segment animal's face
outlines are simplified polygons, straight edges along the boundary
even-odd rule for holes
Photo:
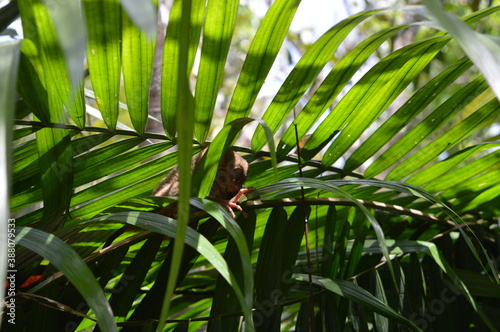
[[[229,199],[235,196],[244,186],[244,182],[246,181],[248,173],[248,164],[245,159],[235,152],[230,149],[223,159],[218,169],[215,181],[211,194],[211,196],[215,196],[222,199]]]
[[[232,169],[231,176],[232,174],[229,184],[227,192],[232,196],[236,195],[244,186],[247,176],[247,171],[241,167],[238,166]]]

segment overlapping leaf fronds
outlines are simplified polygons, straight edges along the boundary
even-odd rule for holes
[[[210,143],[218,92],[223,84],[238,20],[238,1],[173,1],[162,56],[161,112],[164,134],[152,133],[147,130],[148,96],[154,57],[155,40],[134,26],[149,26],[143,15],[154,5],[132,10],[133,3],[123,2],[124,10],[117,0],[82,1],[86,22],[73,5],[64,11],[66,20],[52,15],[50,4],[35,0],[23,0],[18,2],[24,30],[18,73],[18,104],[4,106],[9,114],[15,114],[12,155],[10,210],[17,227],[22,227],[17,254],[17,289],[39,297],[16,295],[18,313],[25,316],[22,327],[32,331],[35,317],[46,316],[36,327],[41,330],[137,329],[233,331],[346,330],[460,330],[473,325],[481,329],[498,330],[500,322],[494,312],[500,300],[498,269],[498,217],[500,213],[499,141],[490,128],[499,120],[500,102],[491,87],[500,77],[482,76],[473,65],[496,64],[496,48],[486,44],[496,37],[473,32],[495,58],[472,54],[461,32],[495,24],[500,7],[490,7],[459,19],[439,15],[440,8],[410,7],[401,10],[426,14],[446,30],[448,18],[454,31],[423,30],[427,35],[381,57],[378,50],[406,29],[416,29],[428,23],[408,22],[377,31],[338,58],[334,57],[349,34],[380,15],[394,15],[398,11],[368,10],[342,20],[306,49],[267,108],[261,112],[260,125],[246,145],[235,147],[250,164],[247,186],[257,187],[253,200],[241,203],[249,217],[239,216],[235,222],[219,205],[206,200],[223,154],[254,119],[248,117],[283,44],[300,1],[275,0],[253,37],[225,115],[225,125]],[[173,166],[182,167],[179,222],[151,213],[172,201],[167,198],[150,197],[152,189]],[[84,85],[76,73],[83,56],[60,29],[74,16],[73,25],[88,33],[87,52],[89,77],[96,100],[84,99]],[[0,67],[2,100],[13,101],[15,66]],[[204,163],[190,178],[192,155],[211,144]],[[9,45],[0,44],[0,59],[17,62],[18,56]],[[116,130],[118,123],[128,117],[134,130]],[[466,50],[455,57],[442,57],[450,48],[458,50],[457,44]],[[85,111],[91,104],[100,110],[102,122]],[[60,257],[44,246],[47,240],[61,251]],[[471,311],[471,315],[451,319],[456,312]],[[120,231],[116,222],[131,224]],[[189,202],[198,209],[189,216]],[[127,109],[121,109],[119,101],[127,101]],[[300,157],[294,152],[300,140]],[[43,298],[53,305],[40,306]],[[193,192],[202,199],[189,198]]]

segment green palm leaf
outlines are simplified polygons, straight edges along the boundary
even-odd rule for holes
[[[304,55],[300,60],[287,78],[271,104],[264,114],[262,118],[270,128],[274,134],[280,125],[284,122],[286,116],[299,100],[309,86],[329,60],[337,48],[344,39],[355,26],[378,11],[372,11],[370,12],[363,12],[341,22],[332,28],[321,37]],[[257,130],[252,141],[252,150],[260,150],[265,142],[263,134],[261,130]]]
[[[120,51],[121,29],[121,9],[118,1],[111,0],[102,2],[92,1],[83,1],[88,30],[88,42],[89,48],[87,52],[88,56],[89,70],[92,74],[92,86],[96,96],[97,105],[108,128],[114,129],[118,116],[118,101],[120,86],[120,80],[121,56]]]
[[[134,329],[231,331],[246,330],[284,331],[315,328],[325,330],[368,329],[458,329],[471,326],[492,331],[500,326],[490,313],[497,308],[498,289],[496,220],[499,214],[498,119],[497,76],[485,72],[485,67],[498,67],[496,38],[492,36],[500,7],[488,7],[457,19],[430,3],[391,11],[378,9],[358,13],[336,23],[309,46],[289,28],[301,1],[275,0],[255,30],[245,28],[258,20],[244,4],[237,1],[174,1],[170,7],[154,1],[104,0],[73,2],[58,13],[52,1],[19,0],[25,38],[22,47],[0,44],[1,100],[7,102],[0,127],[10,131],[9,116],[15,116],[13,135],[1,144],[12,153],[12,167],[6,154],[0,167],[12,182],[10,211],[17,227],[25,226],[16,258],[21,292],[33,294],[18,301],[18,311],[27,317],[47,316],[42,326],[55,331],[71,321],[75,330],[112,329],[118,324],[125,331]],[[203,199],[209,195],[226,149],[232,147],[250,163],[245,185],[257,187],[240,206],[250,215],[233,220],[219,204]],[[146,126],[155,47],[156,11],[169,12],[161,62],[153,65],[161,70],[161,118],[165,135],[154,133]],[[177,221],[153,213],[173,200],[150,196],[153,188],[177,164],[180,186]],[[269,105],[261,98],[273,64],[285,53],[294,61]],[[455,295],[435,320],[421,321],[441,289],[452,289]],[[91,306],[99,323],[87,318],[78,307],[83,297]],[[210,146],[192,174],[192,155]],[[463,305],[472,308],[470,315],[448,322]],[[90,81],[80,79],[86,47]],[[44,308],[31,304],[43,298],[61,305]],[[242,38],[251,42],[247,54],[238,53],[247,44],[232,46]],[[434,22],[418,22],[415,13],[430,18]],[[19,322],[21,329],[30,329],[33,323]],[[226,114],[215,110],[221,105],[228,108]],[[26,247],[46,257],[49,264]],[[224,120],[224,125],[217,133],[213,130]],[[97,296],[91,300],[87,285]]]
[[[195,93],[196,102],[194,135],[200,143],[204,143],[209,130],[218,92],[222,79],[224,68],[232,37],[237,15],[238,5],[238,1],[232,0],[229,1],[223,0],[213,1],[208,3],[204,24],[201,53],[200,66],[198,70],[198,76]]]
[[[87,265],[81,259],[71,248],[62,241],[54,236],[36,229],[30,228],[19,228],[16,238],[17,243],[39,254],[50,261],[53,265],[66,275],[66,276],[80,292],[94,312],[99,322],[101,328],[105,331],[117,331],[116,325],[113,318],[113,314],[104,294]]]

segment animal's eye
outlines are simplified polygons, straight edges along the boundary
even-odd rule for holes
[[[241,168],[234,168],[233,171],[233,173],[235,177],[239,177],[243,175],[242,170]]]

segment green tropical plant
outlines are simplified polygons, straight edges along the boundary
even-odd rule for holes
[[[500,75],[489,73],[490,68],[498,69],[499,49],[497,37],[474,31],[498,23],[498,7],[489,7],[458,19],[428,0],[421,6],[400,9],[428,16],[426,36],[383,56],[368,70],[366,65],[382,47],[405,29],[420,27],[421,22],[390,26],[371,34],[337,60],[332,58],[351,31],[391,10],[370,10],[348,17],[331,28],[306,49],[259,120],[248,116],[283,44],[300,1],[277,0],[270,6],[251,43],[225,114],[223,128],[211,139],[218,91],[224,83],[224,71],[238,19],[239,1],[173,1],[161,58],[161,118],[164,134],[148,131],[148,96],[154,63],[156,10],[149,1],[85,0],[73,3],[63,6],[54,1],[17,0],[25,39],[0,44],[0,139],[3,149],[0,171],[10,189],[1,195],[0,243],[18,243],[15,252],[3,245],[0,258],[1,276],[15,269],[15,285],[7,284],[6,303],[14,303],[14,316],[9,306],[4,308],[2,326],[10,328],[14,317],[16,329],[31,331],[90,330],[232,331],[461,330],[471,328],[495,330],[500,328],[497,312],[500,296],[498,261],[500,189],[498,137],[490,130],[499,117]],[[246,185],[258,188],[251,199],[240,204],[248,214],[234,219],[221,206],[207,199],[221,157],[230,145],[251,163]],[[151,197],[151,190],[174,165],[179,165],[180,195],[176,198]],[[259,123],[248,145],[234,146],[239,134],[255,122]],[[209,144],[206,160],[190,175],[191,156]],[[177,220],[153,213],[178,198]],[[465,52],[454,60],[441,60],[447,48],[458,52],[460,46]],[[0,21],[5,28],[15,15],[1,12]],[[85,51],[89,74],[82,76]],[[359,80],[352,78],[361,68],[365,72]],[[320,74],[325,68],[330,70],[324,80]],[[200,212],[190,214],[190,204]]]

